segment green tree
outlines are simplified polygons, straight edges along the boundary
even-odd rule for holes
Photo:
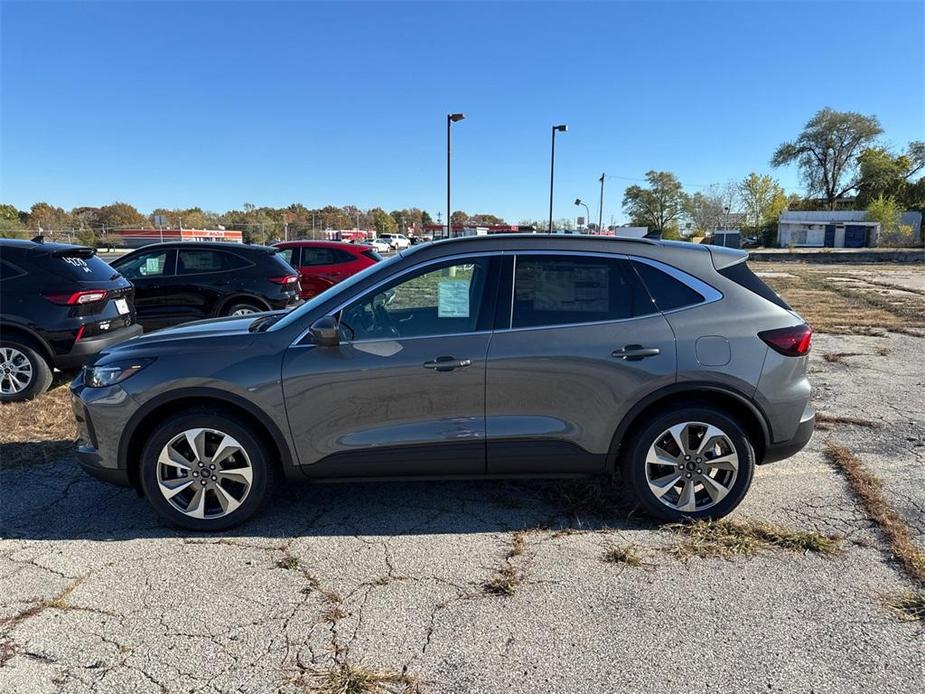
[[[435,222],[431,216],[428,212],[421,210],[421,224],[425,226],[429,225],[433,225]]]
[[[377,207],[372,209],[370,212],[372,219],[373,226],[378,234],[387,233],[396,233],[397,225],[393,217],[382,209]]]
[[[788,199],[783,189],[775,179],[768,175],[759,175],[753,172],[738,185],[748,224],[752,229],[757,230],[767,225],[776,223],[778,217],[787,207]]]
[[[911,247],[913,243],[913,227],[901,224],[902,210],[900,205],[895,199],[881,196],[871,202],[867,209],[867,221],[879,222],[880,226],[879,245],[893,247]]]
[[[695,233],[706,234],[722,226],[725,215],[726,204],[722,196],[714,194],[697,192],[685,199],[684,204],[685,214],[690,220]]]
[[[629,215],[634,225],[647,226],[652,230],[665,231],[675,224],[684,212],[687,196],[684,192],[681,184],[671,172],[649,170],[646,174],[648,188],[635,185],[629,187],[624,191],[623,208]]]
[[[143,215],[133,206],[127,203],[121,202],[115,202],[110,205],[104,206],[99,209],[97,220],[98,224],[110,228],[123,227],[144,226],[149,224],[148,219]]]
[[[72,228],[73,222],[69,214],[59,207],[55,207],[44,202],[39,202],[33,204],[28,215],[28,226],[32,229],[36,230],[41,229],[47,231],[52,231]]]
[[[467,226],[469,219],[469,215],[462,210],[458,210],[453,212],[451,218],[453,227],[460,226]]]
[[[894,155],[886,147],[871,147],[862,151],[858,158],[859,166],[859,174],[857,202],[860,207],[865,208],[873,201],[880,197],[893,198],[898,202],[909,207],[913,206],[907,196],[912,177],[925,168],[925,142],[915,141],[910,143],[905,153]]]
[[[836,207],[834,202],[858,186],[857,159],[860,152],[869,145],[883,132],[877,117],[851,112],[840,112],[825,107],[809,120],[796,140],[781,144],[774,153],[770,164],[776,167],[797,163],[809,195],[819,195],[832,210]]]
[[[17,237],[21,235],[20,233],[24,227],[21,220],[21,214],[15,206],[8,204],[0,204],[0,237]]]
[[[493,214],[479,213],[469,218],[468,223],[472,226],[484,226],[501,225],[505,224],[504,219]]]

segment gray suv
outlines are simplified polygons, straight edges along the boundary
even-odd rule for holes
[[[790,457],[809,441],[815,423],[806,371],[812,331],[796,313],[747,268],[743,251],[675,242],[553,235],[499,235],[450,240],[415,246],[370,267],[291,311],[199,321],[135,338],[106,351],[70,385],[80,433],[78,458],[89,473],[108,481],[137,488],[168,523],[196,530],[222,530],[248,519],[267,500],[276,482],[312,479],[574,476],[611,475],[619,471],[646,511],[662,519],[720,517],[734,509],[748,490],[755,465]]]

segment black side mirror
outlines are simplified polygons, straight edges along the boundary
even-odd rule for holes
[[[331,347],[338,346],[340,341],[339,334],[339,325],[337,319],[333,316],[325,316],[315,321],[309,329],[309,333],[312,343],[319,346]]]

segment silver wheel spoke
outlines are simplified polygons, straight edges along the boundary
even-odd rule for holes
[[[681,478],[681,473],[674,473],[651,481],[650,480],[649,485],[655,495],[660,498],[666,493],[674,487]]]
[[[708,467],[723,470],[736,471],[738,457],[734,454],[727,454],[711,459],[704,459],[703,464]]]
[[[195,457],[195,462],[202,462],[206,460],[204,449],[204,429],[195,429],[193,430],[187,430],[184,435]]]
[[[230,456],[242,449],[236,440],[229,436],[224,436],[218,446],[214,454],[211,459],[211,462],[217,464],[229,456]]]
[[[219,485],[215,485],[213,488],[215,491],[220,505],[224,513],[229,513],[240,507],[240,502],[232,496],[224,489]]]
[[[174,485],[170,485],[163,482],[158,482],[163,495],[167,500],[171,499],[176,495],[194,483],[194,480],[190,479],[185,479]]]
[[[702,481],[704,488],[711,498],[714,503],[716,503],[723,499],[728,492],[728,488],[724,486],[709,476],[702,477]]]
[[[688,424],[684,423],[673,426],[665,433],[669,434],[674,440],[680,450],[681,455],[689,453],[687,432]]]
[[[33,368],[32,364],[25,354],[14,348],[0,348],[0,392],[7,394],[18,393],[28,387],[33,377]]]
[[[250,485],[252,481],[252,471],[250,467],[246,467],[244,468],[222,469],[217,471],[217,475],[221,481],[223,479],[228,479]]]
[[[720,430],[712,425],[708,425],[700,444],[700,445],[694,453],[699,454],[707,450],[719,440],[726,440],[726,435]]]
[[[684,485],[678,500],[678,509],[687,512],[691,512],[696,510],[696,497],[694,488],[696,484],[691,480],[685,480]]]
[[[675,458],[659,447],[653,446],[649,452],[646,462],[651,465],[665,465],[673,467],[677,465],[677,458]]]
[[[171,466],[187,472],[191,470],[190,463],[182,455],[171,446],[167,446],[162,450],[158,460],[158,464]]]
[[[186,507],[185,512],[192,517],[201,519],[205,517],[205,489],[200,486],[197,489],[193,497]]]

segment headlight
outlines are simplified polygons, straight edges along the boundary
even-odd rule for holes
[[[153,357],[144,359],[128,360],[115,362],[104,365],[85,367],[83,371],[83,384],[89,387],[98,388],[110,386],[122,382],[138,372],[154,361]]]

